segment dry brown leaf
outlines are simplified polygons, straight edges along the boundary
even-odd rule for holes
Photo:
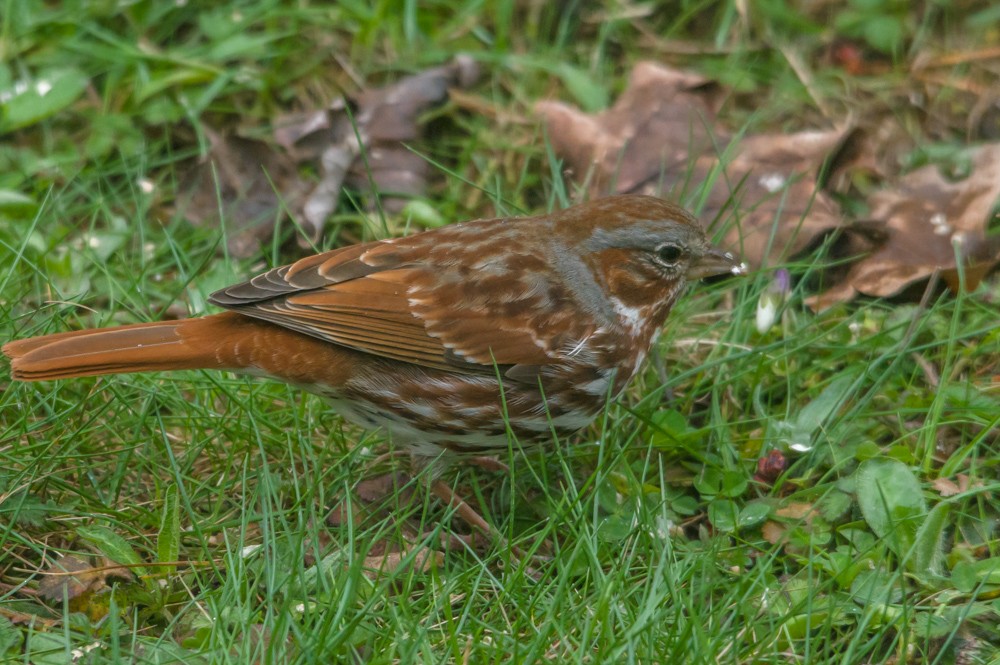
[[[292,153],[306,159],[319,159],[321,179],[304,204],[302,216],[309,228],[319,230],[336,205],[344,183],[365,192],[375,190],[384,195],[382,207],[391,212],[399,211],[412,196],[424,194],[431,167],[425,160],[405,147],[422,136],[419,115],[448,100],[449,88],[469,88],[479,77],[479,67],[469,56],[458,56],[450,64],[427,70],[384,87],[366,90],[356,97],[350,114],[341,100],[325,111],[286,116],[276,123],[275,140]]]
[[[839,148],[848,134],[844,131],[802,132],[786,135],[765,135],[747,136],[735,146],[736,154],[726,162],[723,175],[718,176],[710,192],[702,214],[705,219],[724,219],[731,213],[737,220],[727,233],[724,244],[757,266],[778,264],[817,244],[820,238],[839,230],[845,230],[844,240],[855,237],[857,232],[845,225],[836,206],[830,197],[818,189],[816,177],[824,160]],[[699,163],[715,169],[717,161],[713,156],[699,157]]]
[[[389,473],[359,481],[354,490],[355,494],[364,502],[369,503],[380,502],[390,496],[398,497],[399,502],[406,502],[412,494],[412,486],[409,475],[401,471],[394,471]]]
[[[701,215],[708,220],[736,217],[723,244],[738,252],[752,265],[774,264],[816,244],[821,236],[847,228],[831,198],[818,188],[817,175],[824,161],[839,150],[850,133],[847,129],[783,134],[747,136],[736,140],[716,126],[715,115],[723,94],[718,86],[703,77],[643,61],[633,69],[628,86],[611,109],[592,116],[559,102],[541,102],[535,110],[544,119],[550,140],[577,180],[585,184],[592,196],[627,192],[682,197],[708,179],[712,183]]]
[[[960,493],[960,489],[957,483],[947,478],[939,477],[932,482],[932,485],[939,494],[944,497],[949,497]]]
[[[787,530],[786,526],[777,522],[769,520],[762,525],[761,532],[763,538],[768,542],[772,544],[776,544],[784,540]]]
[[[38,595],[44,599],[53,603],[61,603],[64,598],[71,603],[71,607],[75,610],[86,604],[86,600],[90,595],[107,587],[109,579],[135,580],[134,575],[129,569],[103,558],[102,565],[96,567],[83,558],[73,555],[66,555],[53,563],[39,584]]]
[[[884,220],[888,237],[885,244],[851,267],[843,282],[812,299],[810,304],[818,309],[824,309],[838,302],[849,300],[859,293],[876,297],[893,296],[919,280],[927,279],[937,270],[954,291],[958,288],[957,252],[966,264],[965,271],[968,286],[973,289],[986,273],[1000,261],[1000,245],[995,238],[987,238],[987,229],[994,206],[1000,196],[1000,144],[990,144],[971,150],[971,174],[963,180],[950,183],[935,166],[926,166],[901,178],[895,187],[877,192],[869,199],[872,219]]]
[[[690,170],[688,157],[710,151],[721,138],[715,130],[715,115],[721,100],[719,87],[703,77],[650,62],[639,62],[631,72],[628,85],[611,109],[591,116],[564,103],[547,101],[536,104],[535,111],[544,119],[548,136],[557,152],[564,160],[578,182],[586,183],[593,195],[638,191],[652,181],[659,183],[665,192],[685,181]]]
[[[179,189],[178,210],[196,225],[217,224],[221,213],[225,220],[228,251],[234,256],[245,257],[255,254],[263,243],[270,239],[276,221],[284,214],[282,205],[294,211],[302,204],[308,187],[298,176],[296,163],[289,156],[261,141],[224,133],[205,127],[204,131],[210,142],[210,150],[187,174]]]
[[[420,547],[415,555],[412,551],[393,551],[383,554],[369,556],[365,558],[366,575],[373,579],[387,573],[391,574],[405,570],[421,573],[425,573],[443,565],[444,559],[444,553],[425,547]]]
[[[211,149],[187,175],[182,185],[178,205],[180,212],[197,224],[216,223],[221,208],[228,228],[228,249],[233,255],[244,257],[256,254],[261,244],[270,240],[276,222],[288,212],[302,225],[304,247],[318,240],[328,217],[334,212],[345,183],[361,191],[383,193],[382,208],[395,213],[413,196],[424,194],[430,172],[429,164],[405,146],[421,137],[420,115],[447,100],[450,87],[469,87],[478,77],[478,65],[468,56],[458,56],[450,64],[421,72],[385,87],[367,90],[356,96],[350,110],[342,98],[325,108],[286,115],[275,120],[272,143],[205,128]],[[298,175],[300,165],[313,162],[321,175],[318,183],[308,184]]]
[[[331,511],[325,520],[328,525],[336,527],[343,526],[350,521],[359,522],[374,510],[382,513],[389,509],[385,504],[390,497],[394,506],[406,504],[412,500],[414,489],[409,475],[401,471],[394,471],[359,481],[353,491],[356,501],[341,500]]]
[[[815,507],[813,503],[799,502],[791,502],[775,510],[775,516],[792,520],[799,520],[804,519],[808,522],[815,513]]]

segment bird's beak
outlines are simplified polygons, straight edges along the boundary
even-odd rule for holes
[[[731,253],[714,248],[710,248],[691,262],[686,274],[687,279],[693,281],[708,277],[725,274],[740,275],[747,273],[747,265],[739,260]]]

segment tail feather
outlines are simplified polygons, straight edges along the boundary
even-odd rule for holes
[[[225,327],[236,314],[225,314],[186,320],[139,324],[114,328],[68,332],[10,342],[1,349],[12,361],[12,378],[25,381],[36,381],[108,374],[163,370],[228,367],[231,363],[226,361],[225,338],[217,333]]]

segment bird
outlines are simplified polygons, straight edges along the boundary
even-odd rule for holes
[[[125,373],[199,369],[223,370],[280,380],[322,395],[343,418],[369,429],[381,428],[418,462],[444,469],[460,459],[509,452],[512,439],[525,451],[563,441],[590,424],[638,373],[686,285],[706,277],[744,273],[747,267],[734,256],[711,245],[696,218],[678,205],[653,196],[621,195],[593,200],[547,214],[466,221],[406,236],[349,245],[303,258],[213,293],[208,301],[227,311],[199,317],[66,332],[10,341],[1,350],[11,361],[11,378],[22,382]],[[431,489],[475,527],[488,531],[490,526],[435,475]]]

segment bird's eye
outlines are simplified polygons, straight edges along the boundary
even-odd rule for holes
[[[657,248],[656,252],[658,260],[667,265],[675,265],[682,257],[684,253],[683,248],[674,244],[669,243],[661,245]]]

